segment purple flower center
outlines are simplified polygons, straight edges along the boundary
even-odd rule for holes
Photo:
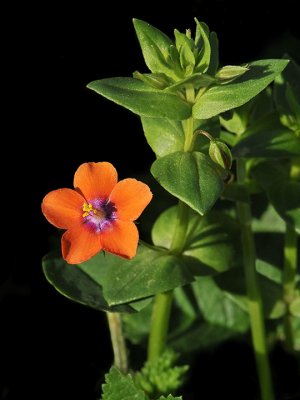
[[[106,229],[110,227],[113,223],[113,222],[117,217],[117,210],[114,203],[110,202],[106,199],[97,199],[99,198],[93,200],[88,203],[84,203],[82,210],[84,211],[83,215],[83,223],[93,230],[97,233],[101,232]]]

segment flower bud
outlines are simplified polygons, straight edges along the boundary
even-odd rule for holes
[[[221,81],[225,81],[227,82],[230,80],[232,80],[242,75],[250,69],[246,66],[235,66],[229,65],[223,67],[216,73],[215,77]]]
[[[209,155],[212,160],[216,163],[223,167],[225,169],[230,169],[232,164],[232,157],[231,152],[227,145],[226,144],[222,142],[217,140],[214,140],[210,142],[209,151]]]

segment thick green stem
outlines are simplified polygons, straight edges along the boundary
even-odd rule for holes
[[[151,325],[148,346],[148,360],[152,361],[161,355],[165,348],[169,324],[173,295],[173,291],[169,291],[164,293],[160,293],[155,296],[151,320]],[[188,224],[188,219],[189,207],[181,201],[179,199],[175,227],[170,248],[170,253],[179,254],[183,251],[185,243]],[[194,120],[192,117],[187,120],[183,124],[185,135],[184,151],[190,151],[193,143],[194,125]],[[195,92],[192,86],[186,89],[186,100],[191,103],[193,103],[195,99]]]
[[[110,332],[111,340],[114,356],[114,364],[118,369],[124,373],[127,373],[128,369],[128,363],[127,350],[125,340],[122,329],[122,324],[121,315],[118,313],[113,313],[107,312],[107,318]]]
[[[273,391],[271,373],[268,355],[267,344],[266,338],[262,303],[260,289],[255,266],[256,258],[256,252],[253,234],[251,227],[251,210],[249,204],[242,202],[237,202],[237,212],[241,227],[241,236],[243,252],[243,260],[248,301],[248,308],[250,320],[253,346],[254,350],[262,400],[274,400],[274,395]],[[243,184],[245,181],[246,175],[245,160],[239,159],[237,162],[237,173],[238,183]]]
[[[293,226],[288,223],[287,222],[286,227],[284,247],[284,261],[282,282],[283,286],[283,298],[287,306],[287,313],[284,318],[284,325],[285,343],[287,351],[294,351],[294,333],[292,323],[292,317],[289,312],[289,307],[293,300],[295,296],[296,282],[297,266],[298,258],[297,239],[297,234]],[[300,164],[298,159],[298,163],[294,162],[291,167],[290,175],[291,179],[298,179],[300,175],[299,174],[299,166]]]
[[[163,353],[165,347],[168,330],[170,316],[173,296],[173,291],[169,291],[164,293],[160,293],[155,296],[152,314],[151,327],[148,345],[148,361],[153,361]]]
[[[152,361],[161,355],[165,348],[169,324],[173,295],[173,291],[169,291],[164,293],[160,293],[155,296],[152,313],[150,335],[148,345],[148,360]],[[171,246],[169,251],[174,254],[179,254],[183,251],[185,242],[188,223],[188,217],[189,207],[179,200],[177,212],[177,218]]]

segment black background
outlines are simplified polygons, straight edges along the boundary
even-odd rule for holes
[[[287,50],[296,58],[300,53],[300,47],[296,47],[295,38],[299,38],[299,14],[295,9],[295,1],[286,1],[277,8],[273,2],[261,2],[197,1],[184,1],[177,5],[163,1],[147,2],[82,2],[78,5],[52,2],[27,5],[10,4],[9,25],[4,34],[4,64],[8,66],[9,92],[6,103],[11,106],[3,144],[3,187],[9,194],[4,197],[3,217],[3,231],[7,238],[1,271],[0,314],[1,329],[0,334],[0,399],[54,399],[59,400],[96,399],[103,374],[110,366],[112,358],[104,315],[69,301],[60,295],[46,282],[41,270],[40,259],[50,249],[49,236],[55,231],[40,214],[40,202],[48,191],[62,187],[71,187],[74,171],[84,161],[110,161],[115,165],[121,178],[148,170],[154,157],[144,138],[138,117],[85,88],[90,81],[113,76],[130,76],[134,70],[146,71],[132,24],[133,17],[145,20],[171,36],[174,28],[181,30],[194,27],[193,16],[205,22],[218,34],[220,45],[220,57],[222,64],[238,64],[260,58],[279,57]],[[217,355],[204,357],[199,372],[204,390],[213,394],[220,392],[209,386],[216,379],[228,384],[224,394],[231,393],[230,386],[234,384],[234,375],[239,373],[241,359],[232,356],[232,348],[223,346]],[[251,366],[252,359],[246,349],[243,362]],[[190,390],[190,399],[199,397]],[[244,379],[241,372],[237,380]]]

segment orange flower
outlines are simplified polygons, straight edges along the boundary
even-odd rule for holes
[[[147,185],[135,179],[128,178],[118,182],[117,172],[113,165],[107,162],[92,163],[83,163],[74,174],[74,190],[66,188],[55,190],[46,195],[42,203],[42,211],[47,220],[56,227],[67,230],[62,237],[62,254],[64,259],[71,264],[83,263],[101,250],[109,252],[128,259],[133,258],[136,253],[139,236],[138,231],[134,222],[140,215],[152,198],[152,193]]]

